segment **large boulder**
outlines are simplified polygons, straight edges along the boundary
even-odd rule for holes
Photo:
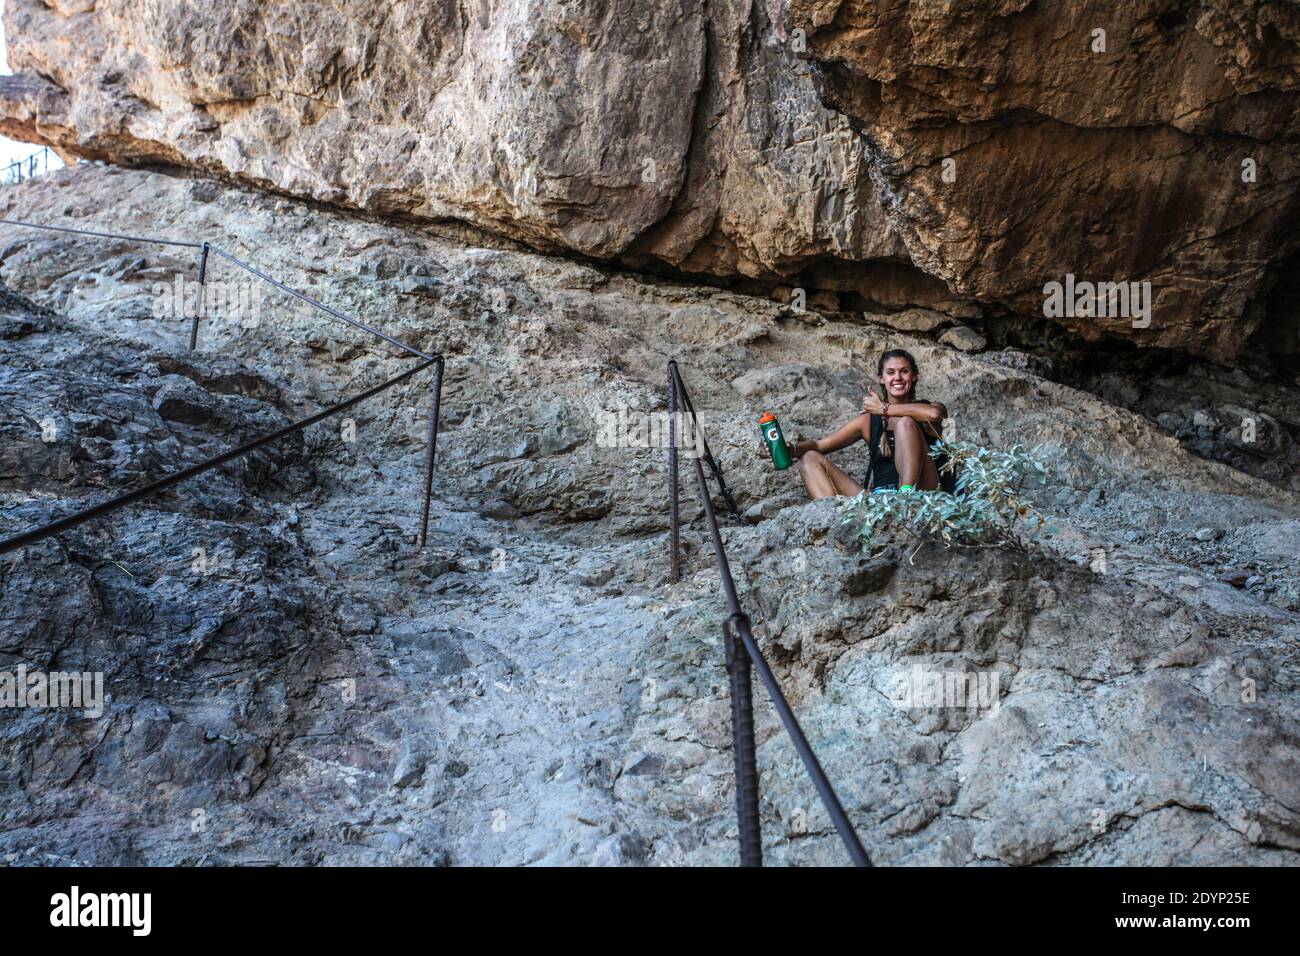
[[[699,0],[636,0],[613,7],[581,2],[413,2],[268,5],[249,0],[219,5],[106,0],[95,4],[14,0],[4,11],[11,61],[22,75],[5,78],[0,95],[0,131],[55,144],[64,154],[128,164],[177,163],[231,176],[258,186],[384,214],[457,220],[543,248],[667,263],[696,272],[751,275],[793,272],[820,255],[856,260],[902,253],[875,200],[861,145],[844,118],[820,106],[806,66],[774,30],[763,7],[711,8]]]
[[[1264,316],[1267,295],[1297,248],[1299,98],[1300,6],[1273,0],[1063,0],[924,3],[884,0],[789,0],[791,27],[804,33],[820,89],[829,104],[849,115],[868,141],[891,219],[915,264],[946,281],[955,292],[1042,314],[1048,282],[1151,282],[1151,315],[1101,318],[1069,311],[1057,319],[1091,339],[1109,333],[1225,359],[1238,355]],[[1269,320],[1285,349],[1298,349],[1294,308]]]
[[[117,0],[12,0],[3,14],[15,76],[0,79],[0,133],[54,145],[65,157],[187,166],[281,192],[392,216],[462,222],[540,248],[727,277],[795,277],[802,286],[854,293],[857,307],[927,305],[953,312],[962,298],[1042,315],[1047,282],[1150,282],[1149,313],[1098,318],[1068,307],[1050,317],[1091,338],[1107,333],[1223,359],[1239,354],[1268,311],[1270,291],[1296,252],[1296,55],[1300,10],[1279,0],[1143,0],[1003,0],[998,4],[812,0],[735,4],[502,0],[268,5],[246,0],[217,5]],[[1271,351],[1299,349],[1293,295],[1275,295],[1265,332]]]

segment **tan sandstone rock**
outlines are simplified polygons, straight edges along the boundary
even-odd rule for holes
[[[943,333],[938,340],[942,343],[966,352],[975,352],[984,349],[987,343],[983,336],[966,326],[959,325]]]
[[[973,319],[972,299],[1042,316],[1046,282],[1150,282],[1150,317],[1061,315],[1057,320],[1090,338],[1110,334],[1223,359],[1238,355],[1262,323],[1270,351],[1300,350],[1294,297],[1278,279],[1296,256],[1299,7],[1276,0],[1068,0],[920,3],[891,0],[795,0],[729,4],[632,0],[612,6],[557,0],[396,0],[392,2],[160,4],[139,0],[10,0],[4,13],[14,77],[0,78],[0,133],[54,145],[62,155],[130,164],[176,164],[272,190],[397,218],[468,224],[543,249],[724,277],[751,277],[858,296],[845,307],[890,312],[918,304]]]
[[[12,64],[21,74],[0,87],[0,131],[54,144],[68,154],[125,163],[175,162],[297,195],[383,214],[459,220],[543,248],[669,264],[692,272],[748,276],[792,274],[817,256],[857,260],[903,253],[874,196],[861,144],[843,117],[820,106],[808,71],[759,6],[711,7],[697,0],[634,0],[608,9],[590,4],[478,0],[466,9],[450,1],[271,5],[245,0],[219,5],[159,5],[127,0],[75,4],[14,0],[4,11]]]
[[[946,281],[955,292],[1042,314],[1045,284],[1072,275],[1083,281],[1150,282],[1153,305],[1148,326],[1127,316],[1062,315],[1058,320],[1089,338],[1108,333],[1227,359],[1239,353],[1261,320],[1265,298],[1296,249],[1300,69],[1300,6],[1271,0],[1140,0],[1018,0],[911,3],[894,0],[789,0],[790,22],[806,32],[820,87],[828,103],[852,116],[872,145],[873,169],[885,185],[889,214],[915,264]]]

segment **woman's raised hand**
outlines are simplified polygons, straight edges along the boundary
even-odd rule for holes
[[[873,392],[868,392],[863,401],[862,406],[862,411],[864,414],[877,415],[883,415],[884,405],[881,399]]]

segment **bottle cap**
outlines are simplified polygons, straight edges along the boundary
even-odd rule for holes
[[[776,416],[770,412],[764,412],[759,421],[759,425],[776,420]]]

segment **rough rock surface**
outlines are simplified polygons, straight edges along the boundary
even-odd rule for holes
[[[857,261],[902,253],[874,196],[861,145],[842,117],[820,106],[805,65],[774,31],[763,4],[644,0],[615,5],[507,0],[309,4],[153,4],[130,0],[48,4],[36,0],[14,0],[5,11],[11,61],[22,75],[3,82],[0,130],[53,142],[67,153],[125,163],[183,163],[276,190],[380,213],[460,220],[533,244],[600,257],[622,256],[724,275],[788,274],[823,255]]]
[[[869,0],[792,0],[782,3],[635,0],[612,6],[564,0],[299,4],[159,4],[138,0],[11,0],[4,11],[10,58],[19,76],[0,78],[0,133],[53,144],[65,154],[129,164],[179,164],[302,197],[393,215],[462,222],[545,249],[731,277],[795,276],[802,286],[844,291],[890,309],[919,304],[949,311],[972,299],[1041,315],[1044,284],[1072,274],[1089,281],[1151,282],[1153,302],[1149,326],[1126,317],[1059,319],[1090,338],[1108,334],[1222,359],[1239,355],[1263,321],[1271,347],[1300,354],[1300,312],[1288,294],[1267,309],[1269,292],[1297,259],[1300,10],[1284,0],[1071,0],[933,3]],[[1096,29],[1105,30],[1105,50],[1094,52]]]
[[[1300,214],[1300,6],[1283,0],[1015,0],[932,3],[903,0],[789,0],[790,22],[806,32],[819,86],[829,105],[849,115],[868,140],[890,217],[914,262],[960,294],[1010,303],[1025,313],[1041,313],[1044,285],[1072,274],[1084,281],[1150,282],[1154,301],[1149,328],[1135,328],[1128,317],[1061,317],[1063,323],[1088,336],[1113,334],[1220,358],[1237,356],[1264,317],[1266,296],[1285,270],[1294,270]],[[1270,321],[1287,324],[1287,350],[1300,355],[1300,317],[1293,311]]]
[[[664,361],[675,355],[750,524],[726,526],[727,547],[758,636],[874,860],[886,864],[1295,864],[1300,858],[1297,686],[1300,502],[1292,492],[1193,454],[1149,416],[1052,380],[1036,357],[964,352],[886,326],[791,314],[778,303],[680,283],[653,282],[542,255],[478,248],[208,182],[82,165],[3,192],[0,217],[213,241],[340,309],[449,357],[430,548],[413,549],[428,383],[416,379],[356,409],[354,441],[338,421],[319,425],[296,442],[0,561],[0,667],[103,670],[109,699],[99,720],[60,710],[7,711],[0,726],[0,859],[10,863],[730,863],[736,856],[726,680],[718,637],[724,607],[692,485],[685,485],[686,578],[667,586],[663,453],[620,426],[664,409]],[[387,345],[275,293],[255,316],[212,315],[189,354],[186,317],[159,308],[175,275],[194,276],[190,252],[0,227],[0,280],[21,294],[0,300],[0,535],[15,533],[96,496],[122,489],[392,375],[407,362]],[[758,455],[754,414],[775,407],[789,433],[822,434],[858,408],[867,366],[887,343],[916,352],[927,393],[949,405],[958,435],[1046,444],[1056,465],[1053,483],[1034,497],[1061,528],[1040,553],[884,548],[873,556],[845,539],[834,502],[805,503],[792,472],[777,473]],[[843,863],[843,853],[761,691],[758,703],[765,853],[773,863]],[[896,691],[915,670],[998,675],[997,708],[901,707]],[[855,473],[864,464],[860,446],[834,456]],[[242,274],[215,264],[209,281],[241,282]]]

